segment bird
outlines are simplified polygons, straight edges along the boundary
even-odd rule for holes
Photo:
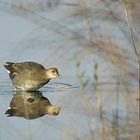
[[[56,106],[52,105],[50,101],[47,97],[43,96],[41,92],[35,91],[31,92],[25,91],[15,91],[12,98],[10,102],[9,108],[7,109],[5,113],[7,116],[8,117],[16,116],[17,117],[23,117],[27,119],[35,119],[39,117],[41,117],[47,114],[50,115],[54,116],[59,115],[59,113],[61,109],[61,107]]]
[[[12,63],[14,62],[6,62],[6,64],[4,66],[9,74],[10,79],[12,80],[12,85],[13,83],[14,90],[29,91],[35,91],[37,90],[49,82],[52,78],[59,77],[60,75],[57,69],[58,68],[51,68],[47,69],[42,65],[38,63],[29,61],[25,61],[27,62]]]

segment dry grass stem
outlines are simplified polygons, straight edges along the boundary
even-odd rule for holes
[[[138,69],[137,67],[138,71],[138,99],[140,99],[140,55],[137,48],[135,41],[133,32],[130,21],[129,17],[129,13],[127,7],[127,6],[129,2],[128,0],[121,0],[121,2],[123,6],[125,13],[125,15],[128,27],[129,31],[129,33],[133,47],[135,54],[136,61],[138,66],[137,65]]]

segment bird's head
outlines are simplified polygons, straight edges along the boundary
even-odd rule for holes
[[[49,68],[51,69],[47,69],[46,72],[47,77],[50,79],[57,77],[61,76],[60,75],[57,69],[58,68]]]

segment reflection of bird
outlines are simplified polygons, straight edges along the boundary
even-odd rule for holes
[[[49,82],[49,80],[55,77],[56,77],[60,76],[57,69],[56,68],[52,68],[46,69],[40,64],[33,62],[23,62],[19,63],[5,62],[8,64],[3,66],[8,70],[8,71],[10,79],[11,79],[15,90],[33,91],[34,91],[38,89],[44,85]]]
[[[16,91],[16,94],[14,94],[12,99],[10,103],[10,107],[8,109],[5,114],[8,114],[8,117],[12,116],[23,117],[27,119],[34,119],[46,115],[44,114],[54,115],[58,115],[60,110],[60,107],[53,106],[48,99],[49,98],[43,97],[41,93],[35,92]]]

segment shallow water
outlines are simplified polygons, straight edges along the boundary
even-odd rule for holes
[[[137,76],[135,60],[127,32],[127,26],[122,22],[109,22],[110,20],[103,14],[110,10],[115,10],[116,15],[122,15],[118,17],[123,19],[123,13],[118,1],[114,2],[107,1],[107,5],[97,0],[91,1],[89,0],[85,2],[84,6],[90,7],[86,9],[89,14],[91,24],[94,32],[94,37],[98,37],[107,36],[108,40],[117,43],[118,46],[125,51],[124,55],[128,55],[126,63],[128,64],[127,69],[131,69],[132,75],[130,78],[123,75],[125,73],[118,72],[119,67],[113,67],[109,63],[108,54],[105,55],[100,49],[92,49],[87,46],[87,41],[90,37],[89,29],[86,25],[85,18],[77,12],[82,11],[78,6],[80,2],[76,3],[69,1],[59,0],[60,4],[53,0],[49,4],[49,0],[44,1],[40,1],[40,6],[35,0],[29,1],[24,0],[20,2],[15,0],[0,0],[0,17],[1,21],[0,26],[0,93],[0,140],[26,140],[61,140],[77,139],[96,140],[127,140],[131,139],[138,140],[140,139],[140,134],[139,105],[136,99],[137,97]],[[33,111],[29,105],[33,105],[35,99],[39,105],[40,104],[40,98],[49,100],[51,104],[57,107],[61,107],[59,114],[55,116],[47,114],[39,116],[40,114],[30,118],[29,110],[24,108],[19,102],[14,104],[20,106],[20,111],[26,110],[25,115],[20,115],[7,117],[6,112],[17,93],[13,91],[12,85],[7,73],[2,65],[7,61],[12,61],[16,62],[25,61],[33,61],[41,63],[46,67],[57,67],[63,79],[53,79],[46,85],[39,89],[39,93],[31,93],[36,95],[35,96],[24,93],[25,98],[18,96],[18,100],[24,99],[24,101],[32,113]],[[88,81],[86,86],[84,87],[80,84],[81,80],[77,75],[77,66],[76,68],[77,56],[81,62],[80,67],[80,72],[84,75],[83,80]],[[94,65],[98,63],[98,69],[99,83],[97,84],[94,76],[95,72]],[[36,4],[33,7],[30,2]],[[41,110],[39,106],[36,110]],[[37,94],[40,94],[38,98]]]
[[[8,117],[5,113],[9,106],[14,94],[17,94],[12,90],[12,86],[10,80],[8,78],[0,82],[2,89],[0,96],[1,102],[0,112],[1,128],[0,135],[2,139],[31,139],[36,140],[41,138],[42,139],[89,139],[93,138],[98,139],[102,139],[102,137],[106,137],[106,139],[131,139],[133,138],[138,139],[140,135],[139,134],[140,127],[139,120],[139,116],[137,102],[135,93],[126,93],[126,92],[121,85],[112,84],[111,87],[106,84],[100,84],[100,90],[95,90],[94,86],[89,84],[86,88],[83,89],[78,86],[72,85],[71,86],[68,84],[72,84],[72,79],[74,78],[69,78],[70,83],[63,84],[64,81],[60,82],[54,80],[47,85],[40,89],[38,94],[42,95],[47,98],[48,98],[51,103],[56,106],[61,106],[61,109],[59,115],[53,116],[47,114],[41,117],[39,116],[34,119],[30,119],[22,117],[16,117],[14,116]],[[29,96],[25,93],[26,98]],[[37,94],[36,92],[32,94]],[[39,107],[35,108],[38,109]]]

